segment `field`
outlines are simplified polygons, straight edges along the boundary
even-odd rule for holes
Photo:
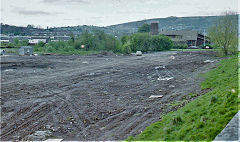
[[[149,53],[142,56],[106,54],[98,54],[85,56],[73,55],[49,55],[27,56],[19,56],[12,54],[1,57],[1,131],[1,140],[24,140],[28,139],[30,135],[39,130],[46,131],[51,131],[51,138],[62,138],[65,140],[124,140],[130,136],[134,136],[138,134],[151,124],[160,120],[163,114],[176,110],[181,106],[197,97],[210,91],[208,88],[201,90],[200,84],[205,78],[200,74],[206,72],[215,67],[216,63],[220,62],[220,58],[215,57],[215,53],[210,51],[166,51],[168,52]],[[196,94],[189,98],[189,93]],[[156,97],[151,98],[152,95]]]

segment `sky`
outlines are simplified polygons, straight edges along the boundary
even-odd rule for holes
[[[240,7],[238,0],[0,0],[1,10],[0,8],[1,16],[1,23],[20,26],[25,26],[29,24],[37,26],[40,26],[44,28],[49,27],[72,26],[83,25],[106,26],[128,22],[141,20],[155,18],[165,18],[171,16],[183,17],[192,16],[205,16],[220,15],[227,11],[234,11],[240,13],[238,7]]]

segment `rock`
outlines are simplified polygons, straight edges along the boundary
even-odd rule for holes
[[[232,93],[236,93],[235,89],[232,89],[231,91]]]
[[[44,142],[60,142],[64,139],[48,139]]]
[[[27,136],[27,140],[34,141],[40,141],[48,139],[46,138],[52,135],[52,133],[48,130],[44,131],[37,131],[31,135]]]
[[[89,64],[89,62],[85,61],[81,62],[84,64]]]
[[[240,111],[238,111],[238,112],[227,125],[220,133],[220,134],[217,135],[213,141],[213,142],[216,141],[239,141],[240,137],[239,133],[240,127],[239,119],[240,115]]]
[[[142,56],[142,52],[141,51],[137,51],[136,54],[136,56]]]
[[[176,86],[172,85],[169,85],[169,88],[174,88]]]
[[[165,66],[163,65],[159,66],[157,66],[156,65],[155,70],[161,69],[165,69]]]
[[[209,60],[205,60],[204,63],[213,63],[215,61]]]
[[[171,59],[175,59],[175,57],[174,56],[170,56]]]
[[[163,78],[159,77],[158,80],[165,81],[167,81],[173,79],[173,77],[169,77]]]
[[[162,95],[152,95],[148,98],[162,98],[164,96]]]

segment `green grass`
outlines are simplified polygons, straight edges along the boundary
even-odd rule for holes
[[[43,47],[40,47],[37,45],[34,46],[34,52],[40,54],[44,54],[49,53],[56,54],[71,55],[75,54],[73,55],[81,55],[96,54],[100,52],[95,50],[91,50],[75,49],[75,48],[71,46],[67,46],[63,44],[64,45],[58,46],[60,47],[56,46],[53,46],[47,45]],[[54,41],[52,44],[56,44]],[[61,43],[63,42],[59,42],[59,44]]]
[[[18,54],[18,52],[19,48],[0,48],[3,49],[7,52],[5,53],[13,53]]]
[[[212,51],[216,49],[214,49],[170,49],[170,51]]]
[[[83,55],[96,54],[101,52],[97,51],[92,51],[78,50],[74,50],[70,51],[51,51],[53,52],[45,51],[40,51],[34,52],[40,54],[45,54],[49,53],[52,54],[50,53],[55,54],[72,55]]]
[[[163,116],[161,121],[154,123],[149,126],[140,134],[135,137],[130,137],[126,140],[132,141],[155,140],[190,140],[194,141],[199,140],[213,140],[221,131],[238,111],[238,104],[239,100],[238,95],[238,57],[233,57],[230,59],[226,59],[222,61],[218,64],[218,67],[205,74],[206,79],[201,85],[201,89],[212,88],[212,91],[198,97],[194,100],[183,107],[174,112],[170,112],[164,116]]]
[[[71,55],[75,54],[76,55],[83,55],[96,54],[101,52],[99,51],[94,51],[78,50],[74,49],[68,50],[44,50],[44,48],[40,49],[42,50],[36,49],[34,46],[34,53],[43,54],[49,53],[56,54]],[[13,53],[18,54],[18,52],[19,48],[0,48],[3,49],[7,52],[5,53]]]
[[[168,105],[171,106],[173,107],[181,105],[185,102],[187,101],[185,100],[181,100],[183,101],[175,101],[172,103]]]

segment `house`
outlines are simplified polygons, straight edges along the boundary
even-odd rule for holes
[[[28,41],[30,38],[30,36],[10,36],[9,41],[12,43],[14,43],[14,39],[15,41],[16,39],[20,41]]]
[[[33,48],[30,46],[22,46],[19,50],[19,55],[32,55],[33,53]]]
[[[175,43],[179,43],[186,44],[189,46],[199,46],[204,45],[204,41],[206,45],[208,42],[209,44],[209,40],[204,35],[199,33],[200,32],[194,31],[186,31],[180,30],[182,31],[174,30],[170,30],[168,31],[160,31],[159,35],[160,34],[165,35],[171,38]]]
[[[67,41],[71,39],[71,37],[69,36],[53,36],[49,38],[51,39],[50,40],[55,42],[58,41]]]
[[[1,34],[0,39],[0,43],[9,43],[10,41],[8,36],[2,36]]]
[[[47,43],[47,39],[29,39],[29,44],[32,45],[38,44],[40,42]]]

